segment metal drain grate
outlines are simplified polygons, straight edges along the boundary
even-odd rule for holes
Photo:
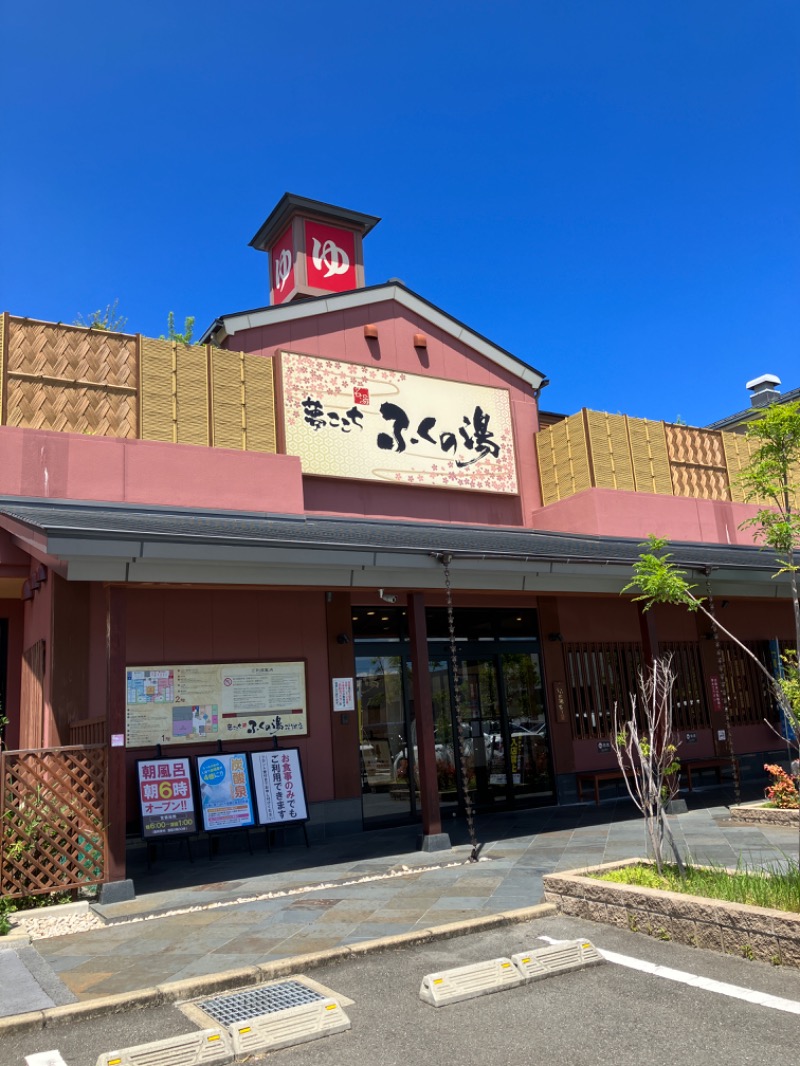
[[[230,1026],[255,1017],[271,1014],[290,1008],[317,1002],[326,998],[318,992],[296,981],[287,981],[218,997],[198,1004],[201,1010],[220,1024]]]

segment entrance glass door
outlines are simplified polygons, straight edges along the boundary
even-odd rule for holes
[[[448,767],[457,781],[460,794],[468,789],[474,803],[483,809],[516,804],[526,805],[552,801],[554,792],[539,656],[537,650],[502,650],[502,644],[495,644],[494,650],[460,647],[458,660],[464,761],[463,773],[459,763],[454,720],[455,708],[448,705],[452,670],[443,655],[431,654],[431,676],[437,744],[437,766],[443,806],[457,797],[445,790],[443,778]],[[451,723],[449,731],[444,726],[449,711]]]
[[[396,820],[410,817],[415,812],[415,797],[413,788],[415,755],[409,736],[408,709],[404,679],[403,657],[399,655],[356,656],[356,682],[359,730],[361,783],[363,815],[365,820]]]
[[[542,695],[541,673],[538,654],[530,652],[509,652],[499,655],[504,702],[504,726],[507,731],[504,743],[508,746],[508,770],[510,774],[511,793],[515,799],[532,800],[538,798],[547,799],[553,796],[553,785],[546,718]]]
[[[462,787],[470,791],[474,802],[481,807],[491,806],[506,799],[507,779],[506,759],[503,742],[501,701],[495,656],[464,657],[459,663],[461,694],[461,713],[464,736],[465,772],[467,780],[462,782]]]

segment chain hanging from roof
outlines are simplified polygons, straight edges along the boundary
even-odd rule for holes
[[[444,571],[448,628],[453,684],[453,706],[456,729],[455,753],[458,760],[463,793],[465,814],[472,850],[470,856],[470,862],[477,862],[482,845],[478,843],[474,820],[474,810],[469,785],[465,754],[461,708],[461,681],[459,673],[458,652],[456,638],[450,572],[450,564],[452,559],[451,555],[438,555],[434,557],[442,563]]]

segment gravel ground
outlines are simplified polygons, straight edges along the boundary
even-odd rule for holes
[[[83,912],[49,916],[44,913],[40,913],[33,916],[20,917],[13,921],[13,930],[28,934],[32,941],[36,940],[82,932],[105,927],[106,923],[97,915],[91,911],[87,910]],[[2,939],[0,939],[0,947],[2,947]]]

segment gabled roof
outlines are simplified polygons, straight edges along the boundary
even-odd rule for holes
[[[331,312],[368,306],[389,301],[393,301],[460,342],[465,344],[494,363],[537,389],[548,383],[544,374],[468,327],[396,280],[337,294],[329,294],[221,316],[202,334],[201,343],[210,341],[217,344],[243,330],[321,315]]]

